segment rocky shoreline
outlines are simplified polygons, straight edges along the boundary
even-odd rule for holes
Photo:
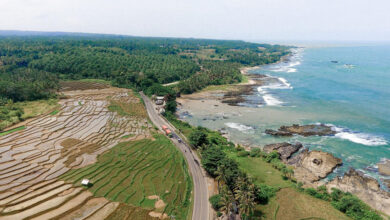
[[[263,146],[263,151],[268,152],[276,151],[280,154],[280,159],[286,164],[294,167],[294,177],[306,187],[316,187],[325,185],[330,192],[332,188],[337,188],[343,191],[352,193],[373,208],[390,216],[390,193],[384,190],[380,185],[377,179],[367,176],[363,172],[351,169],[342,176],[338,176],[327,182],[326,177],[343,164],[341,159],[334,156],[330,153],[319,151],[310,151],[299,143],[280,143]],[[186,105],[197,109],[204,108],[210,113],[218,114],[222,109],[239,114],[244,114],[244,109],[248,110],[247,106],[241,106],[242,102],[248,102],[245,98],[245,96],[253,94],[255,87],[261,86],[264,82],[265,75],[256,75],[248,74],[248,70],[254,69],[259,67],[242,69],[242,73],[250,78],[248,83],[233,85],[227,89],[206,91],[185,96],[179,99],[179,103],[186,103]],[[264,133],[274,136],[290,136],[299,135],[304,137],[317,135],[318,136],[332,136],[337,133],[330,126],[322,124],[306,125],[300,125],[294,124],[290,126],[282,126],[276,130],[267,129]],[[390,160],[379,163],[375,171],[389,178],[380,180],[385,184],[390,190]],[[238,108],[236,106],[242,107]]]
[[[333,187],[353,194],[372,207],[390,216],[390,193],[382,189],[378,181],[374,178],[367,176],[363,172],[352,169],[352,168],[342,176],[338,176],[329,182],[324,182],[323,180],[338,167],[342,165],[342,160],[333,156],[332,154],[321,151],[310,151],[302,146],[300,143],[293,144],[285,143],[278,143],[264,146],[263,150],[268,153],[274,150],[278,152],[282,161],[286,164],[294,167],[294,177],[298,182],[302,182],[305,187],[318,187],[324,184],[330,193]],[[293,156],[292,155],[301,149],[304,149],[297,154]],[[388,165],[387,161],[383,164]]]
[[[321,136],[326,136],[335,135],[336,133],[331,127],[323,124],[307,125],[301,125],[295,124],[291,126],[281,126],[278,130],[274,130],[270,129],[265,130],[265,133],[270,135],[277,136],[288,136],[299,135],[307,137],[308,136],[312,136],[316,135]]]

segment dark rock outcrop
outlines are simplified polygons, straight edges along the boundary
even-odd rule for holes
[[[336,177],[326,185],[329,191],[332,188],[337,188],[345,192],[349,192],[357,196],[363,201],[373,208],[382,212],[390,216],[390,193],[387,192],[381,189],[379,184],[377,180],[371,177],[365,175],[362,172],[351,169],[342,177]]]
[[[263,150],[267,153],[269,153],[273,151],[277,151],[280,155],[280,159],[285,162],[296,152],[304,146],[300,143],[292,144],[284,142],[284,143],[269,144],[269,145],[264,146]]]
[[[276,136],[291,136],[295,134],[297,135],[308,136],[312,136],[316,135],[321,136],[327,136],[336,134],[336,132],[329,126],[323,124],[309,125],[299,125],[295,124],[291,126],[281,126],[278,130],[266,129],[264,133]]]

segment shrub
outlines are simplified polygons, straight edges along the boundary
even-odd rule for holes
[[[220,149],[214,146],[211,146],[202,151],[201,155],[202,157],[201,163],[204,168],[211,176],[215,177],[215,171],[217,170],[218,166],[222,160],[226,157],[225,153]]]
[[[274,196],[275,196],[277,190],[274,188],[265,184],[261,184],[256,186],[256,200],[261,204],[266,204],[268,203],[270,198]]]
[[[215,211],[218,211],[221,207],[220,202],[221,204],[221,195],[219,194],[218,194],[211,196],[209,199],[209,201]]]
[[[236,148],[236,151],[244,151],[245,149],[240,145],[239,144]]]
[[[296,186],[298,190],[298,191],[303,192],[304,191],[303,184],[302,182],[298,182],[296,185]]]
[[[286,165],[279,160],[278,158],[273,158],[275,159],[272,159],[270,163],[271,163],[273,167],[279,170],[281,170],[286,169]]]
[[[199,129],[197,129],[190,133],[189,138],[190,144],[194,147],[196,148],[205,144],[206,146],[208,143],[207,134],[202,130],[198,128]]]
[[[308,188],[303,190],[308,194],[314,197],[327,201],[331,201],[332,206],[345,214],[353,219],[358,220],[379,220],[383,218],[379,215],[367,205],[355,196],[349,193],[345,193],[338,189],[332,187],[332,193],[329,195],[325,186],[321,186],[316,189],[312,188]],[[300,187],[300,183],[298,183],[298,187]]]
[[[343,212],[348,216],[354,219],[359,220],[364,220],[368,219],[373,220],[378,220],[382,219],[379,215],[369,208],[369,207],[356,197],[352,195],[345,195],[338,201],[333,201],[332,204],[335,208]]]
[[[266,155],[265,157],[265,161],[269,163],[273,160],[275,159],[279,159],[279,153],[276,151],[272,151],[272,152]]]
[[[239,151],[237,154],[237,156],[242,157],[246,157],[250,154],[249,153],[248,151]]]
[[[252,148],[250,152],[250,157],[259,157],[260,155],[261,150],[258,148]]]
[[[227,186],[232,190],[235,186],[237,181],[238,176],[240,175],[240,171],[237,163],[235,160],[225,157],[225,158],[219,161],[218,163],[218,167],[222,167],[226,182]]]
[[[306,193],[312,196],[316,196],[317,192],[316,189],[312,188],[306,188],[305,191]]]
[[[334,201],[338,201],[344,196],[348,195],[352,195],[351,193],[347,192],[346,193],[336,188],[332,188],[332,194],[331,192],[330,196],[333,202]]]

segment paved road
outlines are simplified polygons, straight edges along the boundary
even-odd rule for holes
[[[185,157],[188,163],[189,169],[191,173],[193,179],[194,191],[194,204],[193,211],[192,220],[205,220],[210,219],[210,207],[208,201],[209,196],[208,191],[207,178],[204,176],[204,172],[201,167],[199,158],[191,149],[187,143],[183,140],[180,144],[178,140],[177,141],[178,137],[174,132],[172,140],[179,150],[181,150]],[[141,96],[145,103],[148,114],[153,123],[157,126],[162,130],[161,126],[166,125],[172,132],[177,130],[161,116],[157,112],[154,107],[150,99],[141,92]]]

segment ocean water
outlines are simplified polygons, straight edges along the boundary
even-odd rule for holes
[[[221,114],[230,116],[216,120],[204,120],[204,117],[214,117],[206,112],[196,112],[189,109],[181,109],[180,111],[188,110],[192,116],[184,119],[195,125],[200,125],[214,129],[226,128],[232,140],[249,145],[257,146],[284,141],[291,142],[301,141],[305,147],[329,152],[342,159],[344,164],[333,173],[329,178],[342,174],[351,167],[358,169],[378,179],[389,178],[378,174],[376,164],[385,158],[390,159],[390,46],[364,46],[360,47],[337,47],[305,48],[295,49],[294,54],[288,62],[283,62],[266,66],[253,70],[252,73],[268,75],[265,85],[255,88],[254,94],[246,98],[250,104],[228,111],[221,110]],[[276,138],[265,134],[264,130],[268,128],[276,129],[282,125],[290,125],[294,123],[305,124],[323,123],[331,125],[337,133],[335,136],[319,137],[304,137],[296,136],[289,138]]]

